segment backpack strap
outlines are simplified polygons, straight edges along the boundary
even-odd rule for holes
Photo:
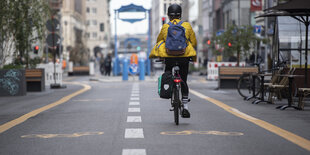
[[[181,24],[184,22],[182,21],[181,21],[176,25],[181,26]]]
[[[160,43],[157,48],[159,48],[164,42],[164,41]]]

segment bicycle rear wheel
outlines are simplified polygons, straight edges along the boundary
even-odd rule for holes
[[[251,75],[247,74],[243,75],[242,75],[238,81],[237,88],[238,92],[241,96],[245,98],[248,97],[253,96],[253,80]],[[260,83],[261,81],[259,77],[256,77],[255,80],[255,96],[257,96],[260,92]]]
[[[172,100],[174,108],[174,120],[176,125],[180,124],[179,123],[179,113],[180,103],[179,96],[179,92],[177,88],[173,87],[172,92],[173,90],[172,95]]]

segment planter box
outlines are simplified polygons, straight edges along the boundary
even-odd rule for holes
[[[25,70],[23,69],[0,69],[0,96],[21,96],[26,95],[26,85],[25,74]]]

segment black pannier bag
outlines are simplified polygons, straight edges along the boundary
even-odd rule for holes
[[[158,79],[158,93],[161,98],[169,99],[171,98],[172,90],[173,81],[172,80],[172,75],[171,71],[166,71],[168,72],[164,72]]]

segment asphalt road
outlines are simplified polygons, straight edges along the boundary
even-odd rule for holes
[[[254,105],[242,100],[235,90],[215,90],[216,81],[203,81],[203,77],[195,76],[189,78],[190,95],[191,99],[190,105],[191,118],[180,118],[180,125],[176,126],[173,121],[173,112],[169,112],[170,101],[157,97],[157,82],[153,79],[144,81],[132,80],[125,82],[115,78],[100,77],[95,81],[90,81],[90,77],[75,77],[70,79],[66,89],[52,90],[48,89],[44,92],[38,93],[30,93],[22,97],[0,97],[0,155],[103,155],[190,155],[273,155],[277,154],[286,155],[305,155],[310,154],[310,110],[300,111],[289,109],[282,111],[274,108],[279,105],[262,104]],[[287,102],[283,101],[276,104],[284,104]]]

